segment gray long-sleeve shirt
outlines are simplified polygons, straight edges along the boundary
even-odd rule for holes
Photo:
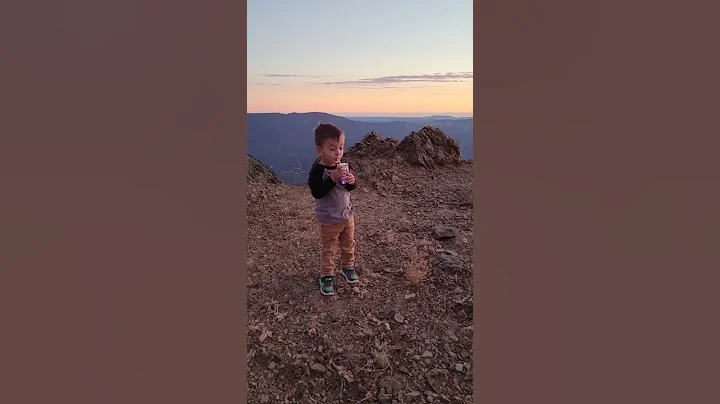
[[[327,166],[317,163],[311,168],[308,181],[308,185],[315,200],[315,209],[317,217],[321,223],[336,223],[341,222],[352,217],[352,206],[349,192],[356,188],[356,184],[349,184],[343,185],[332,180],[328,171],[336,170],[337,166]]]

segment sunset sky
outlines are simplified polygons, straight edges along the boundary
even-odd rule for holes
[[[439,114],[472,115],[472,0],[248,0],[248,112],[323,112],[348,115],[416,115]]]

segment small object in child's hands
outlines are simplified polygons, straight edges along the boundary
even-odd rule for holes
[[[338,163],[337,165],[337,169],[342,170],[348,170],[348,163]],[[344,185],[348,183],[348,180],[346,176],[342,176],[344,177],[341,177],[341,185],[342,183]]]

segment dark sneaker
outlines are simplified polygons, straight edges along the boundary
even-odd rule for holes
[[[355,267],[348,267],[346,268],[341,268],[340,273],[345,280],[349,283],[356,283],[360,280],[357,273]]]
[[[320,290],[322,294],[326,296],[331,296],[335,294],[333,280],[334,282],[334,277],[332,276],[324,276],[319,279]]]

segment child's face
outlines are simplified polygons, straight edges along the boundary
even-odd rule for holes
[[[343,156],[344,148],[345,137],[343,133],[338,139],[334,139],[330,138],[325,140],[322,146],[316,146],[316,150],[318,154],[326,165],[333,165],[339,162]]]

